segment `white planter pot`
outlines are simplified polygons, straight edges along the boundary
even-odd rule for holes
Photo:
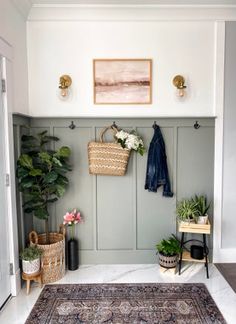
[[[36,259],[32,261],[30,261],[22,260],[22,264],[23,272],[27,274],[33,274],[39,272],[40,268],[40,258]]]
[[[197,223],[198,224],[207,224],[208,220],[208,215],[204,215],[206,216],[198,216]]]

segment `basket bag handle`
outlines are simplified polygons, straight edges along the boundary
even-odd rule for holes
[[[109,130],[112,130],[114,135],[112,136],[114,137],[118,131],[117,128],[113,127],[114,126],[110,126],[105,128],[101,131],[100,136],[100,142],[102,143],[104,142],[103,138],[105,133]]]
[[[38,235],[35,231],[31,231],[29,234],[29,239],[30,243],[36,244],[37,246],[38,242]]]

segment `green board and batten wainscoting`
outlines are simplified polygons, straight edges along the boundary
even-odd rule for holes
[[[143,138],[147,148],[153,135],[152,125],[155,119],[161,129],[164,137],[168,159],[169,173],[174,194],[174,198],[163,198],[161,187],[156,194],[144,190],[146,170],[147,152],[143,157],[133,152],[130,159],[126,176],[122,177],[89,175],[88,168],[87,144],[94,139],[98,140],[101,129],[112,124],[114,119],[75,118],[25,118],[21,116],[14,115],[15,155],[19,155],[20,135],[26,132],[35,133],[44,130],[48,130],[50,134],[60,137],[59,145],[68,145],[72,151],[71,163],[74,170],[69,174],[70,184],[64,196],[51,209],[51,229],[55,230],[63,220],[63,216],[66,211],[75,207],[79,209],[84,217],[84,223],[77,226],[76,231],[80,246],[80,263],[86,264],[121,263],[156,263],[155,245],[159,240],[176,232],[176,202],[185,197],[189,197],[195,193],[205,193],[211,201],[213,197],[214,141],[214,118],[199,118],[198,121],[201,127],[197,130],[193,126],[196,120],[192,118],[128,119],[115,119],[116,124],[121,128],[128,129],[135,129]],[[19,203],[18,208],[18,214],[20,237],[20,246],[24,245],[24,240],[33,224],[35,230],[43,232],[43,227],[39,220],[33,218],[29,215],[23,216],[22,210]],[[72,131],[69,127],[72,120],[76,126]],[[31,127],[25,129],[25,124]]]

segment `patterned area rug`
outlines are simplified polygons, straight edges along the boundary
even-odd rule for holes
[[[160,324],[169,323],[188,324],[211,323],[218,324],[226,323],[204,284],[87,284],[65,285],[46,285],[41,293],[25,324],[44,324],[48,323],[52,324],[61,323],[65,324],[86,323],[92,324],[107,323],[113,324],[130,323],[148,323],[152,324],[156,323]]]

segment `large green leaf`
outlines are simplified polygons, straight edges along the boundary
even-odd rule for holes
[[[54,155],[52,159],[52,160],[54,164],[60,167],[62,166],[62,164],[59,159],[57,159]]]
[[[51,162],[51,158],[50,154],[49,154],[46,152],[41,152],[39,153],[38,154],[38,155],[42,161],[48,164],[49,165],[53,164]]]
[[[48,198],[47,203],[52,203],[57,201],[59,199],[56,197],[54,198],[49,199]]]
[[[20,190],[22,190],[26,189],[31,188],[34,183],[33,179],[29,177],[25,177],[25,179],[24,177],[20,183],[19,188],[20,186]]]
[[[22,154],[19,159],[18,162],[19,160],[20,165],[28,169],[32,169],[33,167],[32,163],[32,159],[29,155],[25,154]]]
[[[50,183],[48,184],[52,183],[58,178],[58,174],[56,172],[52,171],[48,173],[44,176],[44,182],[46,183]]]
[[[23,143],[24,142],[29,141],[33,141],[37,140],[37,138],[33,136],[29,135],[22,135],[21,139]]]
[[[38,208],[34,210],[34,216],[40,219],[44,219],[44,220],[48,219],[49,214],[46,208]]]
[[[44,135],[44,140],[49,142],[50,141],[59,141],[59,138],[55,136],[50,136],[46,135],[45,137]]]
[[[36,176],[41,176],[43,174],[41,169],[33,169],[29,172],[29,176],[30,175],[35,177]]]
[[[70,148],[65,146],[61,147],[56,153],[56,155],[61,156],[59,157],[64,157],[66,158],[70,156],[71,152]]]
[[[29,172],[28,174],[28,170],[22,167],[18,167],[17,170],[16,175],[19,179],[23,179],[24,177],[28,176]]]
[[[62,197],[64,195],[65,191],[65,186],[61,185],[57,185],[56,188],[56,193],[58,197]]]
[[[39,137],[43,137],[47,132],[47,130],[43,131],[39,133],[38,134]]]
[[[67,177],[60,175],[59,174],[56,182],[56,183],[60,185],[67,185],[69,181]]]

